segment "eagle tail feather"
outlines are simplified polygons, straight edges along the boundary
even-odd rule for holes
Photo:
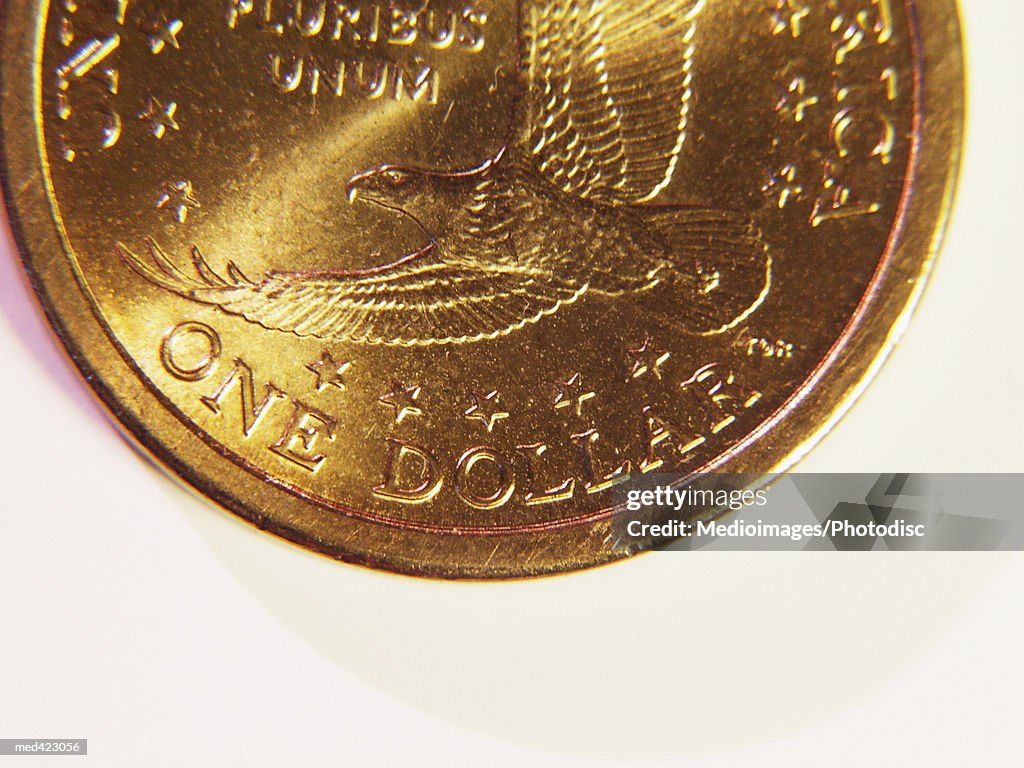
[[[716,335],[735,327],[752,314],[763,302],[770,291],[772,278],[772,256],[760,230],[749,217],[734,212],[707,208],[678,208],[651,212],[644,217],[646,222],[664,241],[669,264],[662,272],[662,284],[672,293],[665,301],[674,320],[688,331],[700,335]]]

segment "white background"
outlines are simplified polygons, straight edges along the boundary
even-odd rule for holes
[[[99,765],[679,765],[1019,765],[1019,727],[1024,711],[1024,556],[1017,554],[655,554],[582,574],[511,584],[444,584],[396,577],[333,563],[259,533],[186,492],[142,461],[112,428],[56,348],[27,291],[7,234],[0,258],[0,396],[4,409],[0,464],[0,737],[89,738],[89,762]],[[1024,471],[1024,347],[1017,321],[1024,298],[1020,72],[1024,10],[1017,0],[962,0],[971,70],[969,143],[957,212],[938,269],[908,334],[863,400],[802,465],[808,471]],[[44,766],[48,758],[0,758]]]

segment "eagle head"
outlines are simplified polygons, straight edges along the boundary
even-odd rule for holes
[[[483,164],[467,170],[445,171],[429,170],[397,165],[384,165],[352,176],[346,186],[347,197],[351,203],[366,201],[407,216],[433,235],[441,235],[452,222],[454,213],[465,207],[478,182],[492,170],[504,151],[503,150]]]
[[[387,165],[352,176],[346,187],[346,193],[351,204],[363,200],[415,216],[428,206],[437,202],[436,186],[429,174],[412,169],[393,165]]]

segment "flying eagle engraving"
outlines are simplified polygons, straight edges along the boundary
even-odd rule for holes
[[[634,294],[681,329],[694,334],[718,334],[738,324],[763,302],[771,283],[771,256],[758,230],[747,217],[728,211],[656,204],[657,199],[673,179],[686,136],[695,27],[706,0],[523,0],[519,7],[520,43],[517,92],[509,137],[499,152],[473,168],[443,171],[389,164],[352,176],[346,190],[351,203],[374,203],[415,221],[426,233],[427,245],[389,265],[372,269],[269,273],[252,281],[229,261],[223,277],[193,248],[191,271],[179,268],[150,240],[143,258],[119,244],[118,253],[135,271],[154,284],[274,330],[331,340],[406,345],[457,343],[497,337],[534,322],[589,293],[614,297]]]

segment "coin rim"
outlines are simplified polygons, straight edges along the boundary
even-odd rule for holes
[[[519,533],[493,535],[429,534],[407,529],[380,530],[383,526],[340,516],[257,477],[186,428],[138,378],[107,335],[77,281],[54,226],[42,170],[35,97],[41,75],[37,61],[38,27],[45,19],[38,0],[10,0],[0,6],[3,34],[0,64],[0,169],[10,225],[35,295],[63,347],[124,434],[184,484],[260,528],[333,558],[411,575],[447,578],[518,578],[594,566],[624,556],[592,546],[603,534],[602,521],[542,533],[544,559],[532,558]],[[965,85],[960,23],[955,0],[906,0],[915,50],[915,147],[901,207],[902,222],[894,223],[887,255],[842,337],[782,407],[736,445],[709,465],[733,473],[770,465],[772,473],[790,470],[847,413],[888,358],[918,304],[934,266],[952,208],[959,173],[965,121]],[[329,538],[351,540],[346,550],[326,543]],[[7,78],[7,73],[25,73],[31,76]]]

